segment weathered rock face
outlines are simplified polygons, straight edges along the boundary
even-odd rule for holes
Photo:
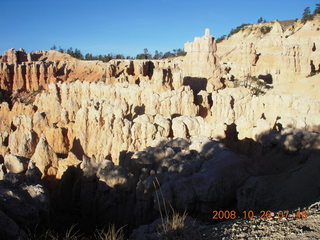
[[[189,42],[184,45],[185,52],[187,53],[184,62],[184,74],[189,77],[208,78],[206,79],[213,77],[214,72],[217,65],[216,53],[217,49],[216,43],[214,39],[211,35],[209,29],[206,29],[204,37],[196,37],[193,42]]]
[[[201,96],[200,106],[193,104],[194,96],[189,87],[183,87],[176,90],[156,92],[152,90],[152,83],[145,82],[138,85],[125,83],[110,85],[106,85],[102,82],[92,83],[76,81],[72,83],[61,83],[49,85],[49,91],[38,94],[34,102],[37,112],[21,109],[31,117],[23,115],[15,118],[8,114],[7,125],[11,125],[10,119],[14,120],[12,124],[17,128],[10,134],[10,128],[4,128],[3,132],[4,140],[8,137],[8,147],[3,143],[3,157],[8,150],[12,154],[28,158],[32,157],[41,135],[45,136],[47,144],[54,154],[67,155],[72,152],[81,161],[83,153],[90,157],[94,156],[100,159],[109,158],[117,165],[120,160],[120,153],[128,151],[139,151],[148,146],[153,146],[164,139],[181,137],[186,138],[199,136],[216,137],[224,138],[229,137],[228,128],[233,124],[235,128],[235,139],[251,138],[258,141],[260,135],[274,129],[280,130],[290,127],[312,131],[319,131],[318,124],[320,104],[318,100],[288,95],[279,96],[272,93],[257,97],[251,95],[249,90],[244,88],[229,88],[217,92],[209,93],[202,91],[199,96]],[[19,104],[15,104],[12,111],[20,110]],[[56,162],[54,168],[55,175],[59,170]],[[43,167],[39,167],[43,173],[48,163]],[[280,113],[277,109],[283,109]]]
[[[289,95],[276,95],[271,93],[259,97],[251,96],[249,90],[244,88],[230,88],[212,94],[212,100],[213,104],[211,108],[211,116],[209,121],[214,123],[216,130],[215,132],[224,136],[223,125],[229,125],[234,124],[236,125],[239,139],[250,138],[256,139],[261,134],[266,132],[271,129],[278,127],[283,128],[293,127],[299,129],[303,129],[311,131],[319,131],[319,117],[320,101],[309,98]]]
[[[193,104],[193,92],[187,87],[161,93],[156,93],[149,87],[130,84],[117,84],[113,86],[108,86],[101,83],[82,83],[78,81],[74,83],[66,83],[49,86],[51,92],[38,95],[35,101],[35,105],[38,106],[38,111],[47,113],[45,115],[48,123],[43,123],[42,130],[34,130],[48,135],[47,139],[53,138],[52,134],[60,134],[48,141],[57,153],[62,153],[66,154],[70,149],[74,148],[77,142],[82,146],[83,152],[89,156],[96,156],[100,155],[105,157],[111,155],[112,159],[118,164],[119,152],[127,150],[141,150],[145,147],[150,145],[155,140],[169,137],[171,133],[171,114],[196,116],[199,108]],[[53,124],[58,124],[61,126],[54,129],[47,127]],[[37,117],[37,126],[46,120],[42,120]],[[51,105],[45,104],[49,100]],[[100,142],[95,141],[98,137]]]
[[[161,91],[177,89],[184,85],[189,85],[197,91],[205,90],[208,81],[215,86],[210,89],[218,89],[223,87],[219,81],[223,73],[217,61],[216,53],[217,49],[214,39],[208,30],[203,38],[196,38],[194,43],[186,43],[185,47],[187,54],[183,59],[171,60],[112,60],[108,63],[104,63],[100,61],[81,61],[73,58],[66,54],[58,52],[53,50],[32,52],[28,54],[23,50],[17,51],[13,49],[8,50],[0,59],[0,89],[11,92],[23,91],[36,91],[42,88],[47,89],[48,84],[63,81],[68,81],[83,80],[92,82],[101,80],[108,84],[112,84],[119,82],[139,83],[142,81],[153,82],[152,88]]]
[[[258,76],[271,79],[277,82],[292,80],[297,80],[310,74],[312,70],[312,65],[317,71],[319,64],[319,53],[317,47],[317,42],[319,42],[320,34],[317,30],[320,25],[320,20],[317,15],[314,20],[303,24],[300,20],[296,21],[277,21],[269,23],[262,23],[254,25],[250,25],[245,27],[239,32],[233,35],[229,38],[218,44],[217,55],[225,62],[229,62],[232,66],[231,72],[238,80],[247,75]]]
[[[26,115],[22,115],[17,117],[13,120],[13,125],[16,126],[16,130],[10,135],[9,139],[9,143],[8,147],[9,147],[11,153],[20,156],[24,157],[29,158],[33,155],[37,141],[37,136],[33,130],[32,129],[32,119]]]
[[[34,153],[31,158],[30,165],[34,164],[41,172],[43,176],[50,176],[48,177],[55,176],[57,173],[58,163],[58,159],[55,153],[51,147],[48,144],[46,140],[45,136],[41,136],[37,145]]]
[[[22,64],[20,63],[28,61],[28,57],[26,52],[24,51],[26,50],[21,49],[17,51],[14,49],[10,49],[5,52],[5,53],[2,57],[1,61],[3,62],[7,62],[9,64]]]
[[[238,207],[239,211],[250,210],[268,209],[272,210],[293,209],[299,206],[307,206],[319,200],[319,194],[316,192],[319,187],[319,167],[320,161],[319,156],[311,155],[303,166],[298,166],[290,171],[282,174],[252,177],[238,190]],[[256,201],[259,197],[260,201]],[[304,197],[308,195],[308,198]]]
[[[26,159],[19,158],[19,157],[14,155],[8,154],[9,155],[5,155],[4,160],[4,164],[7,170],[12,173],[21,173],[27,170],[27,164],[28,164]]]
[[[9,173],[5,174],[4,179],[0,183],[0,226],[1,238],[6,239],[27,239],[27,229],[30,229],[36,225],[48,223],[49,217],[49,195],[47,191],[40,183],[40,179],[37,175],[35,169],[30,169],[25,173],[16,174],[14,173]]]
[[[109,159],[88,158],[84,157],[77,173],[73,171],[67,171],[63,177],[60,192],[64,193],[58,200],[62,205],[67,204],[72,209],[76,208],[75,196],[80,196],[78,204],[82,204],[81,224],[99,224],[113,220],[125,224],[135,225],[147,222],[154,218],[159,210],[156,196],[161,194],[171,206],[182,211],[186,209],[197,216],[207,217],[213,205],[224,207],[234,202],[236,195],[236,190],[241,183],[249,177],[246,167],[250,162],[249,158],[238,156],[231,152],[220,143],[213,141],[209,138],[198,138],[190,140],[180,138],[170,141],[163,141],[161,145],[147,148],[143,151],[135,153],[132,157],[128,156],[123,159],[122,166],[116,166]],[[117,198],[117,203],[109,200]]]
[[[169,60],[160,61],[154,60],[113,60],[107,63],[99,61],[80,61],[66,54],[58,52],[53,50],[32,52],[28,54],[23,50],[19,51],[10,48],[0,59],[0,89],[11,92],[24,91],[36,91],[42,88],[46,89],[50,83],[56,83],[60,81],[67,81],[71,82],[77,80],[87,81],[92,82],[101,80],[108,84],[112,84],[119,82],[139,83],[141,81],[150,81],[151,78],[154,83],[153,88],[157,88],[165,90],[178,89],[183,85],[182,78],[182,74],[180,69],[181,61],[173,62]]]
[[[55,83],[59,81],[72,81],[79,79],[90,81],[94,81],[101,80],[105,75],[107,65],[97,61],[88,61],[84,62],[73,58],[66,54],[60,53],[52,50],[48,51],[40,51],[27,54],[24,50],[17,51],[13,49],[10,49],[4,54],[0,60],[0,89],[11,92],[15,92],[20,90],[29,91],[35,91],[42,88],[47,88],[47,85],[51,83]]]
[[[264,68],[280,77],[284,72],[298,77],[305,73],[306,58],[316,57],[316,50],[304,56],[302,50],[311,38],[300,34],[316,31],[310,23],[292,30],[284,30],[278,22],[272,24],[272,30],[259,40],[251,42],[247,39],[256,39],[256,25],[244,30],[219,45],[222,49],[217,49],[214,39],[207,30],[205,36],[185,45],[187,56],[172,59],[160,60],[113,60],[108,63],[93,61],[78,61],[67,55],[52,51],[41,51],[27,54],[23,51],[9,50],[0,60],[0,89],[11,92],[22,90],[9,101],[0,103],[0,179],[10,179],[20,187],[20,177],[26,181],[43,178],[53,192],[55,210],[62,214],[70,211],[74,221],[81,221],[81,228],[86,229],[86,222],[103,225],[112,222],[134,226],[152,221],[158,217],[160,203],[156,201],[159,194],[178,211],[188,210],[191,215],[207,218],[213,209],[239,208],[244,209],[269,207],[274,199],[282,207],[281,202],[288,202],[288,197],[279,194],[279,198],[273,198],[276,192],[287,188],[289,197],[295,198],[288,207],[298,206],[302,201],[289,186],[301,180],[301,189],[311,183],[311,178],[317,179],[318,167],[320,100],[308,91],[295,96],[276,84],[270,85],[265,94],[253,95],[250,88],[237,86],[233,81],[233,75],[267,73],[261,72]],[[4,220],[15,230],[20,229],[20,223],[4,210],[0,202],[0,225]],[[318,185],[312,185],[312,191],[303,191],[305,197],[314,200],[320,197],[317,191]],[[301,43],[283,54],[281,49],[290,41]],[[261,194],[265,195],[268,191],[275,193],[263,201],[258,201]],[[241,47],[232,50],[229,43],[241,42]],[[285,67],[279,72],[278,65],[281,57]],[[42,191],[36,187],[29,194],[35,194]],[[280,38],[289,31],[293,34],[287,38]],[[263,45],[268,52],[260,52]],[[305,176],[309,170],[311,177]],[[317,74],[312,81],[316,82]]]
[[[196,37],[193,42],[186,43],[184,47],[187,54],[184,58],[182,66],[184,77],[183,81],[185,85],[190,85],[196,94],[202,90],[212,91],[221,89],[225,87],[228,83],[230,79],[225,76],[229,73],[221,65],[217,55],[217,47],[215,39],[211,35],[209,29],[206,29],[204,37]]]

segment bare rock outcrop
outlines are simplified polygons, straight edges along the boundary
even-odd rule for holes
[[[25,174],[23,173],[18,174],[12,173],[5,174],[4,179],[0,181],[0,215],[1,237],[7,239],[27,239],[27,229],[30,229],[38,224],[45,224],[48,222],[49,212],[49,195],[46,189],[40,184],[39,180],[29,169]]]
[[[11,154],[12,154],[23,157],[30,158],[33,154],[35,150],[38,139],[36,134],[35,133],[32,129],[32,119],[29,117],[25,115],[19,115],[21,116],[17,116],[13,121],[13,125],[17,128],[14,132],[10,134],[8,144]]]
[[[303,166],[299,166],[287,172],[281,174],[252,177],[248,179],[246,183],[239,189],[237,194],[238,204],[238,208],[240,211],[266,209],[274,210],[293,209],[299,206],[307,206],[320,199],[316,189],[320,186],[317,184],[319,176],[318,172],[319,166],[319,156],[315,155],[311,155]],[[259,197],[260,201],[256,201]],[[265,196],[262,199],[261,196]]]
[[[45,136],[41,136],[37,145],[34,153],[31,158],[31,160],[28,165],[30,165],[34,163],[37,168],[41,171],[43,177],[46,176],[54,176],[57,174],[58,164],[58,158],[54,151],[53,150],[48,144],[46,139]]]
[[[260,134],[277,127],[283,128],[290,127],[294,127],[298,129],[305,129],[311,131],[317,131],[318,125],[317,120],[320,116],[318,111],[320,102],[314,99],[303,97],[288,95],[278,95],[268,94],[259,97],[251,96],[249,90],[244,88],[240,89],[235,89],[231,88],[223,90],[218,93],[213,93],[212,98],[213,104],[211,108],[211,117],[210,122],[214,122],[214,126],[218,129],[217,133],[224,134],[220,131],[225,128],[221,125],[230,125],[233,123],[236,125],[239,139],[243,139],[247,137],[255,139]],[[278,111],[280,108],[282,111]]]
[[[43,88],[47,88],[47,85],[51,83],[55,83],[59,81],[72,81],[79,79],[90,81],[95,81],[100,80],[106,75],[106,69],[108,65],[97,61],[81,61],[73,58],[69,55],[52,50],[48,51],[41,51],[33,52],[28,54],[23,50],[16,51],[15,49],[10,49],[4,54],[0,60],[0,85],[1,89],[12,92],[23,91],[35,91]]]
[[[28,164],[27,160],[17,156],[10,154],[6,154],[4,158],[4,164],[8,172],[15,173],[21,173],[26,171],[27,170],[27,166]]]
[[[209,29],[206,29],[204,37],[196,37],[193,42],[189,42],[185,44],[184,48],[187,54],[184,60],[184,72],[185,76],[205,78],[209,78],[213,76],[213,73],[217,64],[216,54],[217,48],[214,38],[211,35]]]
[[[189,42],[185,44],[184,48],[187,54],[186,55],[183,62],[182,67],[184,75],[184,85],[190,85],[193,90],[197,93],[202,90],[214,91],[224,88],[224,84],[222,79],[224,72],[217,55],[217,47],[215,39],[211,35],[209,29],[206,29],[204,37],[196,37],[193,42]]]
[[[317,71],[319,63],[317,48],[317,43],[320,37],[319,32],[315,29],[319,28],[319,19],[316,15],[315,19],[304,24],[300,20],[282,21],[276,21],[268,23],[262,23],[243,27],[242,30],[218,44],[217,55],[225,62],[232,64],[231,72],[238,80],[248,75],[253,76],[260,76],[265,79],[272,80],[277,83],[292,81],[296,81],[310,74],[313,66]]]

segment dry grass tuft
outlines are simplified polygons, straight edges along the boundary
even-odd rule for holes
[[[113,225],[111,226],[109,226],[108,231],[97,231],[95,235],[95,239],[104,240],[124,240],[125,238],[123,230],[123,227],[118,229]]]
[[[185,229],[186,231],[186,227],[185,223],[187,215],[188,214],[184,213],[181,215],[177,212],[173,212],[172,216],[170,217],[167,216],[163,221],[160,233],[165,240],[182,239],[188,239],[188,234],[186,234]]]
[[[171,211],[169,212],[167,209],[167,205],[164,197],[162,192],[160,184],[156,177],[156,181],[153,183],[156,191],[158,187],[160,193],[164,209],[162,211],[159,194],[156,192],[156,197],[162,223],[160,226],[158,233],[159,233],[160,237],[159,239],[170,240],[189,240],[200,239],[198,231],[194,228],[193,224],[187,224],[187,214],[185,211],[182,215],[174,210],[170,204]]]

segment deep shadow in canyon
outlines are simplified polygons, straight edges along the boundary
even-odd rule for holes
[[[150,147],[135,154],[131,152],[121,152],[120,166],[115,166],[108,162],[107,166],[97,167],[93,158],[85,160],[90,163],[83,167],[69,167],[60,180],[50,179],[50,214],[43,216],[37,231],[51,227],[57,233],[65,233],[74,223],[79,231],[90,234],[97,228],[103,228],[114,223],[118,228],[124,226],[128,235],[135,228],[143,224],[148,224],[160,217],[158,209],[162,203],[157,202],[155,192],[160,193],[167,207],[181,213],[186,210],[189,215],[207,223],[216,223],[211,220],[213,210],[236,210],[240,213],[244,210],[286,210],[307,206],[312,203],[320,200],[320,194],[313,190],[317,188],[312,170],[320,165],[319,140],[317,134],[293,128],[288,131],[274,129],[258,135],[256,141],[250,139],[238,140],[236,125],[227,126],[226,138],[222,138],[217,141],[209,141],[198,151],[189,148],[193,143],[187,139],[176,139],[162,142],[156,147]],[[283,189],[285,193],[276,193],[279,189],[269,186],[267,182],[272,182],[274,186],[284,184]],[[161,191],[154,186],[154,181],[160,181]],[[298,185],[292,186],[288,178]],[[310,176],[307,176],[308,169],[310,169]],[[258,189],[256,193],[252,186]],[[5,209],[2,203],[1,210]]]

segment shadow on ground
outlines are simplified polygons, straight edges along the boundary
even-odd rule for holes
[[[205,137],[197,137],[189,139],[183,139],[179,138],[161,142],[155,147],[149,147],[137,153],[127,152],[120,152],[120,166],[116,166],[109,160],[98,162],[93,158],[83,157],[81,165],[68,168],[60,180],[50,180],[50,211],[48,215],[41,216],[38,229],[51,227],[54,231],[63,233],[74,224],[79,231],[90,234],[97,228],[102,228],[114,223],[117,227],[125,226],[128,235],[135,228],[143,224],[148,224],[160,217],[159,210],[172,209],[177,212],[187,212],[190,216],[206,222],[212,223],[212,210],[236,210],[240,212],[246,210],[281,210],[294,209],[305,206],[320,200],[319,188],[320,184],[320,137],[319,133],[290,128],[286,129],[275,128],[259,135],[256,141],[252,139],[238,140],[236,125],[227,127],[226,137],[215,141]],[[0,201],[0,210],[4,212],[23,229],[27,226],[8,210],[7,201]],[[0,188],[0,194],[8,198],[8,190],[13,182],[7,179],[8,186]],[[81,144],[77,142],[77,148],[82,150]]]

